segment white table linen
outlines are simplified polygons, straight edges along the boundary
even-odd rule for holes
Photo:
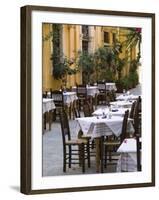
[[[64,100],[64,104],[68,105],[68,106],[76,100],[78,99],[77,94],[76,96],[76,92],[63,92]]]
[[[110,91],[114,90],[115,92],[117,90],[116,85],[115,83],[106,83],[106,89]]]
[[[56,108],[54,103],[53,99],[51,99],[43,98],[43,114],[46,112],[50,112],[48,111],[52,110]]]
[[[90,96],[95,97],[95,95],[99,93],[99,90],[97,86],[86,86],[87,91],[87,95]],[[75,93],[76,91],[76,87],[73,87],[72,89]],[[83,89],[81,88],[79,88],[79,91]]]
[[[88,135],[92,137],[93,138],[101,137],[102,136],[106,136],[114,134],[114,135],[118,136],[121,134],[123,119],[123,117],[116,116],[112,116],[111,119],[105,118],[104,119],[100,117],[101,118],[93,117],[88,117],[76,118],[76,119],[78,122],[81,129],[85,135]],[[134,131],[133,124],[132,126],[131,120],[128,120],[128,124],[127,128],[129,132],[133,133]]]
[[[111,112],[109,109],[110,108],[100,108],[96,110],[92,113],[92,115],[97,116],[108,115],[109,113],[113,116],[119,116],[123,117],[125,113],[126,110],[128,110],[128,108],[111,108]]]
[[[77,94],[76,96],[76,92],[71,92],[73,91],[69,92],[65,91],[67,92],[63,92],[64,104],[68,106],[70,106],[70,103],[73,103],[73,101],[78,99]],[[60,100],[62,100],[58,98],[58,95],[54,95],[53,93],[52,99]],[[48,97],[50,98],[51,97],[51,93],[49,91],[48,93]]]
[[[116,108],[119,107],[126,108],[130,108],[133,102],[134,101],[113,101],[115,102],[110,102],[110,106],[111,105]]]
[[[126,139],[125,139],[117,151],[117,152],[121,153],[117,164],[117,172],[127,171],[130,172],[137,171],[137,152],[136,139],[134,138],[128,138]]]
[[[123,94],[119,96],[115,99],[121,101],[135,100],[138,100],[136,99],[140,96],[131,94],[130,95],[124,94],[126,95]]]
[[[116,91],[117,90],[116,85],[116,84],[112,82],[113,83],[99,83],[97,84],[99,89],[105,90],[106,87],[106,90],[112,91],[112,90]]]

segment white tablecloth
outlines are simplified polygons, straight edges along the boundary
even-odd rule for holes
[[[53,99],[51,99],[43,98],[43,113],[48,112],[51,110],[55,109],[56,108],[54,103]]]
[[[95,117],[85,117],[75,119],[77,120],[79,124],[81,129],[85,135],[89,135],[93,138],[110,135],[114,134],[114,135],[118,136],[121,134],[123,119],[123,117],[116,116],[112,116],[111,119],[106,118],[102,119],[102,117],[99,118]],[[130,133],[134,133],[134,129],[131,120],[128,120],[128,124],[127,128]]]
[[[109,108],[100,108],[96,110],[92,113],[92,115],[97,116],[102,116],[104,113],[104,115],[108,115],[109,112],[112,116],[122,116],[123,117],[125,113],[126,110],[129,110],[126,108],[113,108],[115,109],[112,108],[110,112]]]
[[[99,90],[97,86],[86,86],[87,90],[87,95],[90,96],[95,97],[95,95],[99,93]],[[75,93],[76,91],[76,87],[73,87],[72,89]],[[79,91],[83,89],[82,88],[80,89],[79,90]]]
[[[78,98],[76,94],[76,92],[63,92],[64,100],[64,104],[68,105],[69,107],[70,103],[73,103],[75,99],[76,101]]]
[[[137,171],[137,154],[136,139],[132,138],[127,138],[129,139],[125,139],[119,148],[117,152],[121,153],[121,154],[118,161],[117,166],[117,172],[127,171],[130,172]]]
[[[114,90],[115,92],[117,90],[116,85],[115,83],[106,83],[106,89],[110,91]]]
[[[64,104],[68,105],[69,107],[70,103],[73,103],[73,101],[78,99],[77,94],[76,96],[76,92],[63,92]],[[54,99],[58,100],[62,100],[60,99],[59,98],[60,96],[61,98],[61,95],[59,95],[59,97],[58,96],[58,95],[54,95],[53,93],[52,99],[56,100]],[[51,96],[51,94],[49,93],[47,94]]]
[[[134,94],[129,95],[125,94],[124,96],[123,94],[119,96],[115,99],[118,100],[122,101],[120,100],[124,101],[133,100],[137,100],[138,96],[139,95],[132,95]]]
[[[102,83],[98,83],[98,88],[104,90],[105,90],[105,84],[106,86],[106,90],[112,91],[112,90],[116,91],[117,90],[116,85],[115,83],[104,83],[106,84]]]
[[[115,102],[110,102],[110,106],[111,105],[117,108],[117,107],[130,108],[133,102],[134,101],[113,101]]]

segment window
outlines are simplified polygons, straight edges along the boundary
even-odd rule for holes
[[[116,41],[116,33],[113,33],[112,37],[113,39],[113,43],[117,42]]]
[[[83,39],[86,39],[87,40],[89,36],[88,35],[88,26],[87,25],[83,25],[82,28]]]
[[[109,32],[104,32],[104,43],[109,43]]]
[[[82,51],[88,52],[88,41],[84,40],[82,42]]]

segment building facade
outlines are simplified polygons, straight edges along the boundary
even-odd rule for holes
[[[43,72],[43,90],[49,90],[50,88],[55,89],[59,89],[62,84],[62,79],[57,79],[53,74],[54,67],[57,58],[57,61],[63,57],[67,58],[73,62],[78,56],[78,52],[87,52],[92,54],[99,48],[103,47],[112,49],[115,43],[119,42],[119,45],[126,40],[126,36],[129,30],[125,28],[113,27],[90,26],[84,25],[68,25],[60,24],[62,25],[52,24],[48,24],[44,23],[42,27],[42,31],[43,43],[42,49],[43,55],[42,54]],[[122,71],[122,75],[128,74],[129,70],[129,64],[131,60],[136,59],[138,50],[135,46],[130,48],[126,47],[122,47],[122,52],[120,52],[120,58],[124,58],[127,57],[128,61]],[[77,82],[78,84],[82,83],[82,72],[80,71],[75,74],[67,76],[67,87],[74,86]],[[56,54],[61,56],[56,58],[51,55]],[[74,68],[76,64],[72,64],[71,67]]]

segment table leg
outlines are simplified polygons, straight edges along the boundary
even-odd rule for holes
[[[95,94],[95,109],[97,109],[97,94]]]
[[[52,116],[52,111],[49,111],[48,114],[49,127],[49,130],[51,130],[52,118],[51,114]]]
[[[100,164],[100,138],[95,138],[96,150],[96,172],[99,172]]]

